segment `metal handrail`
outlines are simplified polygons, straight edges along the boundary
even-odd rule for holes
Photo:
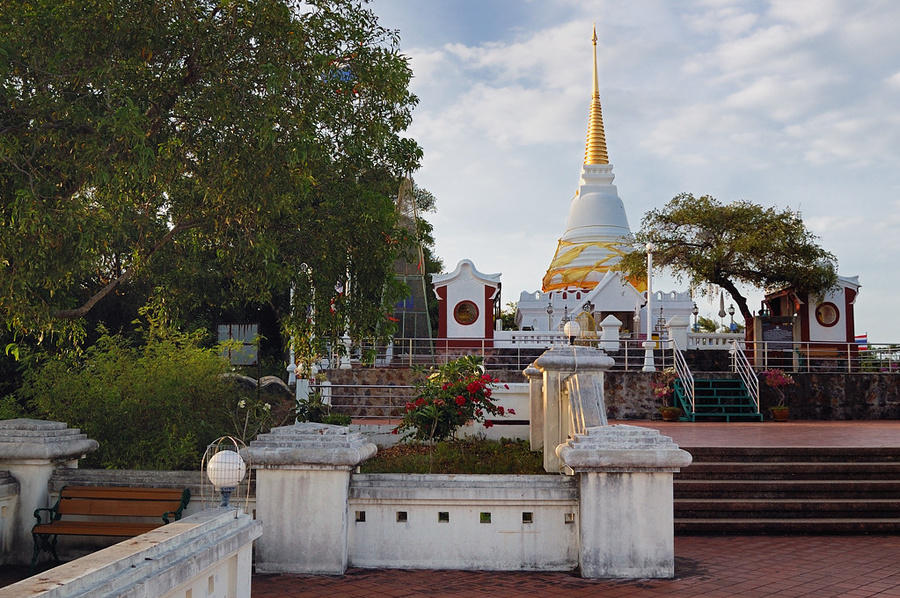
[[[694,378],[692,373],[681,350],[678,347],[674,340],[670,342],[673,350],[674,366],[690,403],[691,413],[695,412],[695,387]]]
[[[729,351],[732,357],[732,365],[733,371],[737,373],[745,385],[755,405],[757,413],[760,413],[759,381],[747,357],[738,342],[733,341]]]

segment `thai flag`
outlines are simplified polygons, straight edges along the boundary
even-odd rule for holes
[[[855,341],[858,346],[859,350],[864,351],[868,350],[867,341],[867,333],[860,335],[855,335]]]

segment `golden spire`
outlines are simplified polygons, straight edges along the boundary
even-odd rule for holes
[[[593,60],[593,84],[591,105],[584,163],[589,164],[608,164],[609,162],[603,125],[599,92],[597,60],[597,42],[596,25],[594,24],[592,40],[594,53]]]

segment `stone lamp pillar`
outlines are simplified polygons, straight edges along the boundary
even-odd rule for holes
[[[36,508],[46,508],[50,506],[48,483],[55,468],[60,467],[76,468],[78,459],[100,447],[97,441],[88,438],[77,429],[69,429],[66,423],[28,419],[0,420],[0,469],[7,470],[18,483],[18,499],[10,516],[10,541],[4,548],[5,563],[26,565],[31,562],[33,543],[31,531],[36,522],[33,513]]]
[[[693,457],[656,430],[628,425],[613,425],[589,428],[586,434],[576,436],[557,448],[557,452],[566,465],[579,475],[580,496],[579,503],[579,556],[582,576],[589,578],[674,578],[674,542],[673,473],[690,464]]]
[[[532,364],[522,371],[529,383],[529,400],[530,404],[529,421],[529,432],[530,450],[535,451],[543,449],[544,408],[543,389],[543,372]]]
[[[344,574],[348,562],[349,488],[351,471],[360,463],[375,455],[378,448],[359,433],[351,433],[347,427],[312,423],[303,423],[276,428],[253,441],[247,450],[252,466],[256,471],[256,515],[263,525],[263,533],[256,545],[256,571],[269,573]]]
[[[614,365],[614,360],[601,351],[591,347],[569,345],[548,350],[535,361],[532,367],[539,369],[543,374],[543,432],[544,466],[545,470],[552,473],[562,471],[562,464],[554,449],[566,440],[572,433],[573,420],[567,395],[564,391],[566,379],[575,374],[591,374],[603,388],[603,372]]]

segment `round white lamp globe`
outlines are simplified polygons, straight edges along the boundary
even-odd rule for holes
[[[241,482],[245,475],[246,469],[244,461],[240,454],[235,451],[229,450],[223,450],[216,453],[209,461],[207,467],[207,475],[211,483],[218,488],[234,488]]]

